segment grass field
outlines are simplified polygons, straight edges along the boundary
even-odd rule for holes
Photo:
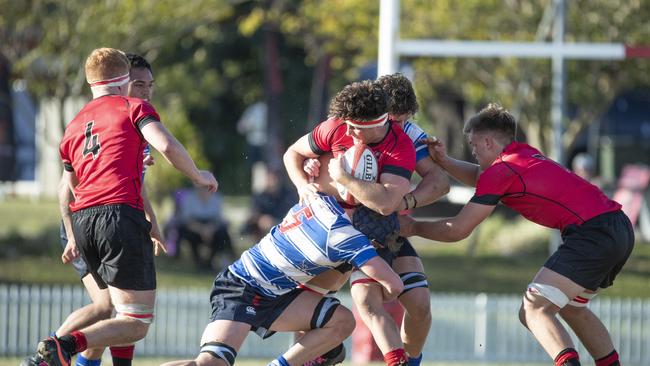
[[[424,263],[432,292],[474,293],[479,292],[509,294],[520,293],[547,257],[547,244],[550,231],[521,219],[509,219],[495,215],[480,226],[479,230],[470,238],[456,244],[438,243],[416,238],[412,241]],[[59,213],[55,202],[31,202],[18,200],[0,202],[0,283],[36,283],[77,284],[79,279],[70,267],[61,263],[59,258],[61,250],[58,239]],[[617,279],[614,287],[604,292],[602,296],[629,297],[650,297],[650,244],[638,243],[624,270]],[[158,283],[161,288],[191,287],[204,288],[207,294],[216,273],[197,270],[188,258],[187,252],[181,260],[164,257],[157,258]],[[235,234],[243,211],[242,204],[245,200],[226,200],[226,213],[233,225],[230,233]],[[150,366],[159,365],[170,359],[136,358],[135,365]],[[266,365],[270,360],[237,359],[237,366]],[[482,363],[423,363],[423,366],[476,366]],[[241,251],[251,245],[246,239],[232,235]],[[21,361],[17,358],[0,358],[0,366],[16,365]],[[515,364],[488,364],[492,366],[510,366]],[[342,365],[352,366],[349,362]],[[105,364],[111,364],[107,358]]]
[[[170,359],[146,358],[136,358],[134,361],[134,365],[139,366],[157,366],[163,363],[172,360]],[[237,358],[235,365],[240,366],[263,366],[272,360],[264,360],[242,359]],[[470,366],[487,365],[483,363],[439,363],[422,363],[422,366]],[[17,366],[21,360],[17,358],[0,358],[0,366]],[[366,364],[366,366],[382,366],[386,364],[382,362],[375,362]],[[498,364],[490,363],[489,366],[509,366],[522,365],[520,364]],[[355,364],[348,362],[344,362],[341,366],[354,366]],[[527,366],[542,366],[548,364],[524,364]],[[110,360],[104,360],[104,364],[110,364]]]
[[[550,231],[520,218],[512,219],[494,216],[480,226],[473,236],[459,243],[437,243],[418,238],[412,240],[425,265],[431,290],[436,292],[495,293],[519,293],[543,263],[547,255],[547,244]],[[0,259],[0,282],[25,283],[78,283],[78,278],[70,267],[62,264],[59,258],[61,250],[58,239],[59,214],[56,201],[34,202],[22,200],[0,201]],[[650,297],[648,286],[650,282],[650,244],[638,243],[629,261],[613,287],[603,292],[603,296],[630,297]],[[178,260],[166,257],[157,257],[158,284],[161,288],[182,287],[210,288],[215,272],[197,270],[188,259],[187,252],[183,260]],[[226,198],[225,213],[232,223],[231,232],[240,251],[251,245],[247,238],[240,238],[236,233],[245,211],[243,204],[247,200],[240,198]],[[159,215],[164,223],[164,208]],[[474,244],[472,254],[468,253]]]

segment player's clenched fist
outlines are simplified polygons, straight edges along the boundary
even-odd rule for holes
[[[303,170],[307,173],[309,177],[318,177],[319,175],[320,168],[321,164],[319,160],[314,158],[305,159],[303,163]]]
[[[419,142],[427,144],[429,153],[431,157],[437,164],[441,164],[447,156],[446,152],[446,148],[444,144],[441,140],[436,137],[431,137],[419,140]]]
[[[218,183],[216,179],[211,172],[204,170],[199,170],[199,176],[193,183],[197,186],[201,187],[206,188],[209,192],[214,193],[218,190]]]

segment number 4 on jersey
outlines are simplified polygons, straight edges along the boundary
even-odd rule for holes
[[[98,134],[92,134],[92,129],[95,121],[90,121],[86,123],[85,136],[85,141],[84,145],[83,156],[86,157],[89,153],[93,153],[93,159],[96,158],[101,148],[99,142]]]

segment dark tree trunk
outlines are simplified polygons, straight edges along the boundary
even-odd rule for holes
[[[12,102],[10,86],[10,72],[9,61],[4,55],[0,53],[0,181],[15,181],[15,142],[12,109]]]
[[[268,142],[266,148],[266,161],[270,169],[282,169],[282,155],[284,151],[283,130],[281,120],[281,98],[283,87],[280,64],[279,47],[279,34],[276,23],[268,22],[263,29],[264,33],[264,52],[263,56],[264,80],[264,89],[265,99],[267,106],[267,120]],[[268,5],[272,6],[273,1],[271,0]]]
[[[331,77],[331,55],[325,54],[319,58],[313,73],[312,85],[310,95],[310,102],[308,116],[308,124],[306,127],[309,132],[312,128],[317,124],[327,118],[328,101],[329,97],[328,89],[329,81]]]

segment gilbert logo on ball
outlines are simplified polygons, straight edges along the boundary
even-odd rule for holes
[[[378,163],[373,153],[366,145],[361,144],[350,147],[342,156],[343,168],[354,177],[366,181],[371,181],[376,182],[378,177]],[[342,200],[349,204],[354,205],[358,204],[358,201],[349,193],[345,187],[337,183],[336,185],[339,194]]]

